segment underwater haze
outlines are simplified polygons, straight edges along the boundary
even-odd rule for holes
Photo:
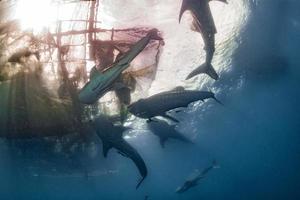
[[[167,141],[164,149],[160,146],[158,138],[146,129],[144,120],[137,120],[131,124],[134,128],[125,137],[130,144],[137,149],[145,161],[148,169],[148,175],[137,191],[135,187],[139,177],[136,166],[128,159],[119,154],[114,150],[110,152],[107,160],[103,158],[101,145],[87,153],[79,152],[71,162],[67,163],[63,157],[51,157],[42,151],[48,147],[37,139],[25,144],[18,140],[12,145],[9,140],[0,139],[0,199],[8,200],[144,200],[147,195],[149,200],[268,200],[300,200],[300,92],[299,88],[300,76],[300,0],[259,0],[255,1],[237,0],[228,0],[229,5],[220,5],[226,7],[233,3],[239,16],[235,20],[234,16],[217,16],[216,54],[214,60],[214,65],[220,74],[220,79],[215,82],[201,76],[186,82],[192,88],[211,89],[217,93],[217,97],[225,106],[220,105],[211,100],[204,103],[195,103],[183,112],[175,115],[180,121],[177,129],[191,139],[194,145],[175,140]],[[156,79],[150,91],[154,93],[177,85],[169,85],[172,83],[181,84],[188,72],[199,63],[204,56],[191,60],[189,50],[202,49],[201,45],[188,48],[193,44],[193,40],[184,43],[178,39],[182,34],[173,37],[166,31],[166,48],[159,66],[168,65],[162,72],[158,71]],[[219,167],[210,171],[204,178],[200,180],[198,185],[184,193],[175,193],[177,187],[182,185],[188,176],[196,170],[200,171],[211,165],[215,159]],[[59,166],[74,168],[74,173],[55,173]],[[167,71],[175,63],[173,71],[180,80],[170,81]],[[177,53],[176,61],[169,59],[171,48],[185,48]],[[44,159],[53,161],[53,170],[43,169]],[[185,29],[184,33],[190,32],[185,24],[176,26]],[[221,20],[232,19],[232,27]],[[160,9],[158,5],[148,3],[150,8]],[[198,33],[190,33],[201,42],[201,38]],[[81,168],[92,172],[87,176],[80,170]],[[222,31],[231,38],[222,40]],[[179,13],[180,1],[177,6],[173,12]],[[185,69],[181,72],[177,72],[180,66]],[[36,163],[41,167],[35,169]],[[30,162],[37,162],[31,166]],[[185,16],[187,22],[189,16]],[[177,18],[172,20],[178,22]],[[169,23],[167,19],[164,23]]]

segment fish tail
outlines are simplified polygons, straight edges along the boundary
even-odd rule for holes
[[[190,73],[187,77],[186,80],[187,80],[199,74],[205,73],[206,74],[212,78],[212,79],[217,80],[218,80],[219,77],[217,73],[211,64],[206,62],[207,63],[205,63],[201,65]]]
[[[141,179],[136,186],[136,190],[137,190],[146,177],[147,176],[142,177]]]
[[[205,73],[211,77],[212,79],[217,80],[219,79],[219,77],[213,66],[209,63],[206,64],[205,62]]]

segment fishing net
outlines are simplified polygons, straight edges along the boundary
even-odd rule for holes
[[[1,136],[8,137],[25,137],[61,135],[78,132],[78,123],[101,113],[111,115],[120,114],[120,94],[114,91],[110,92],[92,106],[86,106],[79,103],[76,96],[79,90],[88,82],[91,69],[98,63],[104,63],[111,64],[149,31],[153,27],[109,28],[102,28],[100,23],[97,19],[97,5],[93,2],[72,2],[68,9],[73,9],[72,15],[62,17],[58,15],[57,20],[37,34],[33,32],[21,30],[16,21],[7,17],[0,26],[1,51],[0,60],[0,126]],[[161,46],[160,42],[150,42],[143,52],[138,55],[121,77],[122,82],[128,86],[128,90],[133,100],[145,96],[156,74]],[[61,4],[59,9],[64,9],[65,4]],[[91,20],[91,10],[95,13]],[[14,4],[9,5],[12,9]]]

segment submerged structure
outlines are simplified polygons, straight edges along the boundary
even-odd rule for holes
[[[101,1],[48,1],[56,8],[52,12],[56,11],[56,16],[51,22],[47,21],[43,27],[36,32],[37,24],[29,30],[22,27],[22,18],[16,18],[4,14],[0,29],[1,48],[0,71],[0,91],[1,95],[0,106],[0,121],[1,137],[12,138],[24,138],[54,136],[84,132],[82,127],[84,122],[100,113],[109,115],[122,116],[124,121],[124,104],[129,103],[126,97],[137,90],[147,90],[155,76],[160,52],[160,43],[151,42],[143,52],[135,58],[130,67],[122,75],[122,83],[127,85],[126,91],[122,90],[111,92],[103,98],[92,105],[87,106],[80,103],[78,99],[78,92],[89,79],[91,70],[98,66],[104,66],[108,67],[120,56],[153,27],[135,27],[122,29],[108,28],[100,14]],[[20,12],[17,8],[24,6],[21,1],[7,1],[1,2],[1,9],[9,8],[6,13]],[[139,85],[139,79],[143,79],[143,85]]]

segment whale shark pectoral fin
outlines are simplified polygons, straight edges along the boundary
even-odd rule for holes
[[[183,111],[183,109],[179,109],[181,110],[175,110],[175,113],[179,113]]]
[[[111,144],[107,142],[103,142],[103,156],[106,158],[110,149],[112,148],[112,145]]]
[[[161,115],[159,115],[170,120],[176,123],[180,123],[179,122],[176,118],[170,116],[165,113]]]
[[[175,114],[176,113],[179,113],[183,111],[185,111],[183,110],[187,107],[181,107],[174,109]]]
[[[186,80],[187,80],[199,74],[200,74],[204,73],[208,75],[215,80],[218,80],[219,77],[217,73],[213,67],[210,63],[205,63],[201,65],[190,73],[186,78]]]

